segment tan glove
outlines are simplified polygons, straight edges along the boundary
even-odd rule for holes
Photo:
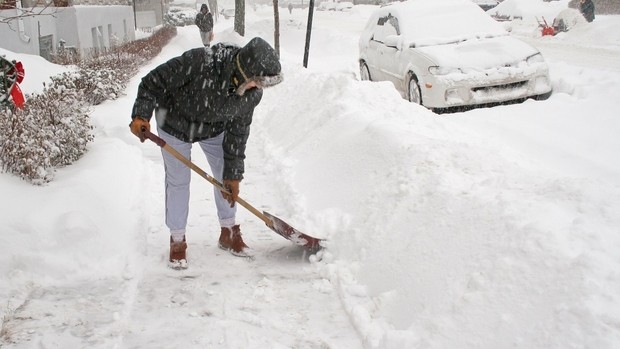
[[[213,41],[214,37],[214,32],[212,31],[211,30],[210,35],[209,41]]]
[[[229,202],[231,208],[233,207],[235,203],[238,198],[239,192],[239,187],[241,180],[225,180],[224,179],[223,184],[226,189],[228,189],[229,193],[227,193],[223,191],[222,192],[223,197]]]
[[[135,117],[131,122],[129,125],[131,132],[139,138],[142,143],[146,140],[146,135],[145,137],[144,132],[145,130],[150,131],[150,125],[149,121],[141,117]]]

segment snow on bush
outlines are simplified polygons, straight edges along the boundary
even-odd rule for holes
[[[122,94],[130,78],[136,73],[139,66],[158,54],[176,33],[176,27],[163,27],[150,37],[128,43],[108,52],[78,63],[76,71],[66,72],[51,78],[51,83],[39,94],[29,95],[24,109],[20,110],[9,107],[0,108],[0,163],[2,170],[16,175],[34,184],[43,184],[52,180],[56,168],[70,165],[86,153],[88,143],[94,140],[89,118],[89,106],[97,105],[108,99],[116,99]]]
[[[176,7],[171,7],[168,12],[164,16],[164,21],[166,24],[178,27],[182,27],[190,25],[194,25],[195,18],[198,11],[191,9],[187,9]]]
[[[81,94],[67,76],[52,77],[51,86],[45,88],[42,94],[37,94],[29,97],[28,102],[23,110],[6,108],[0,121],[0,157],[3,169],[35,184],[41,184],[50,181],[53,177],[53,169],[68,165],[80,158],[86,151],[86,144],[93,140],[86,104],[81,100]]]
[[[63,73],[67,75],[74,74],[73,79],[75,78],[76,88],[82,91],[87,103],[94,105],[98,105],[106,100],[113,100],[119,97],[125,89],[127,81],[136,73],[138,66],[136,59],[129,56],[108,55],[81,62],[78,66],[81,69],[76,73]]]

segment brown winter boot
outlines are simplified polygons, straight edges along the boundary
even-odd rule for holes
[[[249,248],[244,242],[242,238],[239,225],[236,225],[231,228],[221,227],[221,233],[218,244],[219,248],[229,251],[233,255],[241,257],[250,257],[249,251],[247,251]]]
[[[184,236],[183,241],[179,242],[174,242],[171,236],[170,238],[170,246],[169,263],[169,267],[175,269],[187,269],[186,251],[187,247],[185,238]]]

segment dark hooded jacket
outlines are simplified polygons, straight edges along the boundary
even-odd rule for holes
[[[196,15],[195,19],[195,23],[201,32],[209,32],[213,30],[213,17],[206,4],[202,4],[201,11]],[[206,9],[207,13],[203,13],[203,9]]]
[[[139,116],[148,120],[156,107],[160,109],[156,115],[158,126],[168,133],[185,142],[194,142],[213,137],[224,132],[223,148],[224,152],[224,179],[243,179],[245,151],[254,109],[262,99],[262,89],[249,89],[242,97],[235,94],[231,79],[233,72],[233,59],[240,48],[234,45],[219,43],[210,48],[198,48],[187,51],[180,56],[172,59],[156,68],[143,77],[138,89],[138,93],[132,111],[132,118]]]

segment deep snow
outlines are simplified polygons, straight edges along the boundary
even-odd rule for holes
[[[190,269],[180,272],[166,269],[168,235],[163,220],[163,171],[158,147],[149,143],[141,144],[128,130],[130,110],[140,77],[160,63],[200,44],[196,27],[179,28],[179,35],[131,81],[125,96],[92,109],[96,140],[82,160],[57,172],[54,182],[37,188],[6,174],[0,174],[0,313],[2,320],[0,345],[9,348],[45,347],[132,348],[136,347],[273,348],[615,348],[620,345],[620,121],[617,116],[620,81],[620,16],[597,16],[596,21],[559,36],[540,38],[522,23],[513,32],[539,48],[549,63],[554,92],[550,99],[439,116],[403,100],[389,83],[360,82],[357,67],[357,39],[373,6],[356,6],[350,13],[315,12],[308,69],[302,68],[306,12],[281,10],[281,48],[285,82],[266,92],[255,114],[241,195],[250,203],[281,218],[306,233],[327,239],[325,251],[310,258],[288,241],[274,234],[252,215],[240,208],[238,220],[256,258],[252,261],[232,257],[216,248],[218,230],[209,183],[194,175],[188,232]],[[231,33],[232,20],[222,20],[216,25],[216,39],[242,43],[257,35],[274,42],[270,8],[248,13],[245,39]],[[64,70],[35,57],[8,53],[24,62],[27,75],[22,90],[33,92],[49,74]],[[200,151],[195,148],[193,160],[205,170],[209,170]]]

